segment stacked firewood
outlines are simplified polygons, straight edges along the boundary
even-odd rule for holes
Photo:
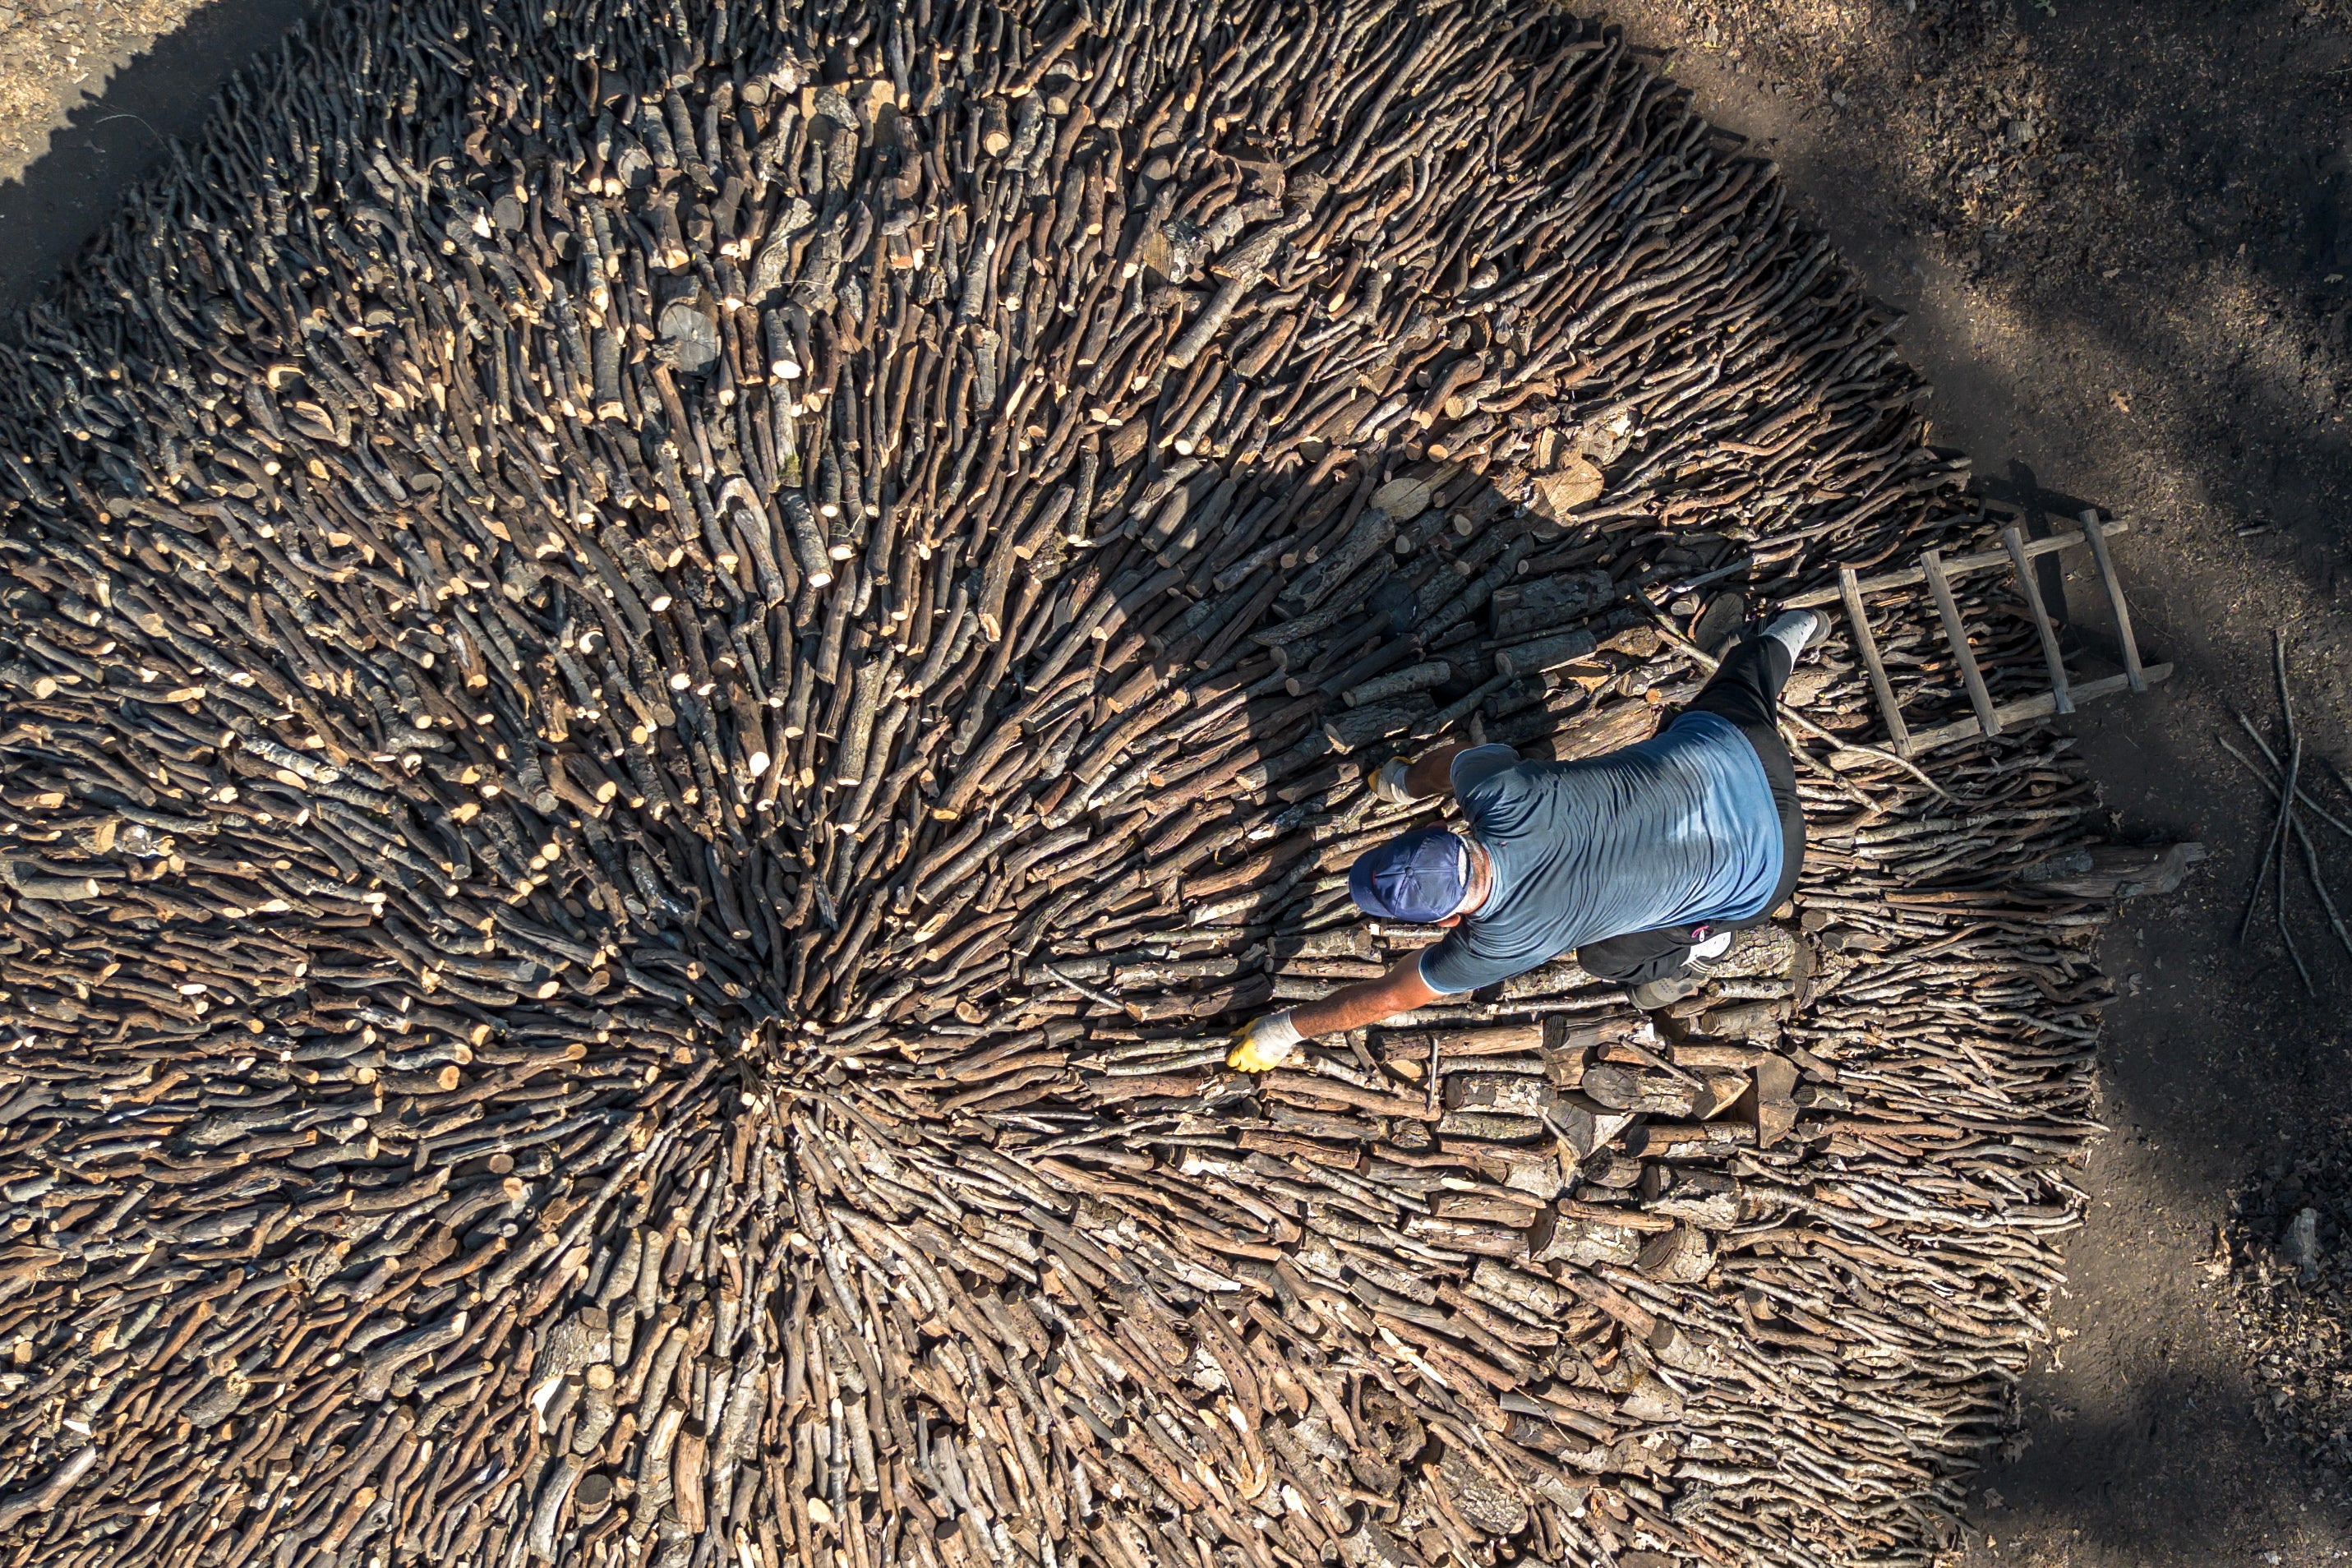
[[[1223,1035],[1248,1013],[1366,975],[1429,936],[1360,922],[1345,898],[1351,857],[1428,814],[1380,805],[1365,768],[1446,735],[1580,756],[1646,737],[1705,675],[1694,626],[1904,548],[1969,538],[1963,463],[1925,447],[1918,386],[1822,240],[1784,215],[1782,185],[1605,34],[1532,3],[1089,5],[424,4],[341,9],[231,88],[206,133],[85,256],[0,365],[0,1548],[9,1563],[1070,1564],[1921,1560],[1936,1544],[2058,1284],[2089,1100],[2099,907],[2014,872],[2090,841],[2095,801],[2045,736],[1906,766],[1872,746],[1869,692],[1843,654],[1799,678],[1812,858],[1798,903],[1689,1005],[1646,1018],[1564,963],[1247,1078],[1225,1069]],[[1922,626],[1882,641],[1908,704],[1961,700]],[[2025,623],[1981,595],[1966,605],[1996,682],[2030,661]]]

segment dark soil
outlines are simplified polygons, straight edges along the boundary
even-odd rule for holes
[[[2333,1469],[2306,1457],[2344,1422],[2320,1298],[2261,1276],[2287,1177],[2314,1158],[2336,1173],[2352,1098],[2347,1055],[2352,966],[2298,882],[2294,930],[2318,986],[2306,996],[2268,925],[2237,945],[2238,919],[2270,821],[2267,795],[2218,748],[2235,705],[2276,733],[2269,628],[2286,627],[2308,758],[2352,763],[2352,612],[2341,591],[2352,542],[2352,14],[2345,0],[2044,0],[2023,7],[1938,0],[1630,0],[1610,15],[1694,89],[1702,112],[1752,137],[1878,297],[1909,318],[1900,341],[1939,389],[1938,438],[1975,455],[1980,476],[2062,516],[2094,502],[2131,521],[2117,549],[2149,656],[2175,661],[2170,683],[2070,720],[2127,837],[2202,838],[2214,856],[2180,894],[2130,910],[2104,953],[2125,994],[2111,1010],[2103,1081],[2108,1137],[2080,1179],[2095,1200],[2054,1320],[2059,1340],[2020,1391],[2021,1434],[1971,1497],[1969,1562],[2051,1564],[2317,1563],[2352,1554],[2352,1520]],[[0,197],[0,305],[19,301],[98,226],[172,133],[193,128],[217,83],[298,16],[301,0],[218,0],[115,77]],[[2352,843],[2324,834],[2331,885],[2352,909]],[[2254,1375],[2255,1357],[2292,1343],[2296,1376]],[[2352,1186],[2332,1173],[2327,1219],[2352,1228]],[[2079,581],[2068,592],[2086,628],[2106,621]],[[2224,1231],[2237,1237],[2235,1285],[2214,1263]]]

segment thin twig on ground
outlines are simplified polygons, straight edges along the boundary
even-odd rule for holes
[[[2307,832],[2299,821],[2294,824],[2294,837],[2303,853],[2307,873],[2335,933],[2348,954],[2352,954],[2352,931],[2348,931],[2322,878],[2317,854]]]
[[[2288,731],[2290,752],[2285,782],[2280,795],[2280,821],[2276,832],[2277,890],[2276,919],[2283,942],[2308,994],[2316,990],[2296,947],[2288,923],[2289,843],[2295,829],[2294,810],[2304,743],[2294,718],[2288,682],[2283,631],[2273,630],[2273,661],[2283,716]]]
[[[2299,816],[2294,826],[2294,837],[2302,850],[2307,872],[2332,928],[2348,954],[2352,954],[2352,931],[2347,927],[2325,881],[2316,849]],[[2280,784],[2273,773],[2255,763],[2224,739],[2216,738],[2222,750],[2255,775],[2274,800],[2279,796]],[[2303,808],[2303,815],[2315,815],[2351,835],[2342,823],[2313,805],[2307,794],[2298,791],[2298,803]]]
[[[2303,815],[2315,816],[2352,839],[2352,826],[2321,807],[2310,790],[2298,786],[2296,803]],[[2281,761],[2244,715],[2231,709],[2232,715],[2246,731],[2272,770],[2280,769]],[[2263,770],[2231,745],[2225,738],[2218,742],[2226,752],[2257,773],[2276,795],[2274,773]]]
[[[2279,841],[2278,826],[2274,825],[2273,831],[2266,837],[2261,858],[2254,875],[2235,940],[2242,943],[2247,939],[2268,881],[2273,857],[2277,851]],[[2282,822],[2284,815],[2284,803],[2294,792],[2292,763],[2289,769],[2287,789],[2279,794],[2282,804]]]
[[[2284,631],[2273,628],[2273,670],[2288,740],[2288,755],[2282,782],[2265,781],[2278,801],[2278,816],[2265,843],[2241,920],[2236,940],[2242,943],[2250,933],[2275,863],[2276,898],[2274,915],[2283,944],[2307,992],[2316,989],[2292,936],[2288,910],[2290,847],[2303,831],[2295,819],[2295,806],[2304,795],[2300,782],[2303,742],[2294,713],[2286,668]],[[2278,758],[2252,723],[2231,710],[2273,767]],[[2315,852],[2305,857],[2315,886],[2333,920],[2334,905],[2318,877]]]

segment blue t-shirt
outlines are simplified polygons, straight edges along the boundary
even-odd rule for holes
[[[1509,746],[1486,745],[1459,753],[1451,766],[1454,788],[1473,836],[1492,859],[1496,881],[1486,902],[1422,955],[1423,982],[1443,994],[1465,993],[1506,980],[1589,942],[1617,935],[1710,921],[1746,919],[1763,912],[1782,872],[1783,832],[1761,760],[1738,727],[1717,714],[1686,713],[1648,742],[1580,762],[1524,763]]]

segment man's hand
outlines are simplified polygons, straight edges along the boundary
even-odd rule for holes
[[[1451,765],[1454,758],[1469,747],[1461,742],[1447,742],[1412,758],[1392,758],[1374,771],[1368,785],[1376,797],[1390,805],[1403,805],[1451,791]]]
[[[1408,779],[1412,763],[1407,758],[1398,757],[1385,762],[1374,773],[1370,782],[1370,792],[1380,800],[1391,805],[1409,805],[1420,797],[1412,791]]]
[[[1259,1074],[1285,1064],[1305,1037],[1292,1022],[1292,1013],[1286,1011],[1254,1020],[1236,1035],[1234,1047],[1228,1058],[1228,1066],[1237,1070]]]

